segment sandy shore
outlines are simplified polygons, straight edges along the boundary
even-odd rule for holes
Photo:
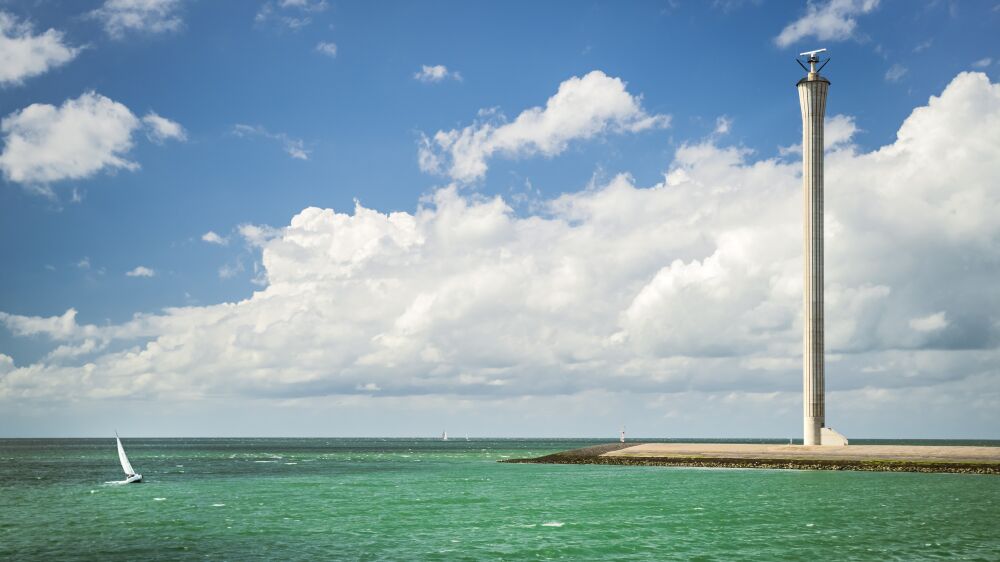
[[[853,445],[837,447],[786,445],[685,443],[622,444],[614,443],[558,453],[532,459],[512,459],[505,462],[528,463],[635,465],[798,469],[915,472],[934,472],[1000,474],[1000,447],[889,445]]]

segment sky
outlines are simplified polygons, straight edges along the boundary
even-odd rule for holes
[[[851,438],[1000,438],[1000,1],[893,0],[580,2],[415,2],[120,0],[0,0],[0,436],[257,436],[521,436],[614,437],[622,426],[636,437],[801,437],[802,212],[798,52],[827,47],[826,266],[827,424]]]

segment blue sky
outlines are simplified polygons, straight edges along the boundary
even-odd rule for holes
[[[560,267],[605,268],[581,239],[560,238],[551,255],[534,255],[529,233],[535,224],[594,226],[594,240],[617,240],[609,256],[642,249],[620,230],[604,230],[593,205],[614,216],[616,190],[649,190],[703,176],[672,219],[679,226],[700,216],[765,216],[762,194],[729,209],[728,189],[743,194],[776,167],[773,185],[791,186],[779,200],[793,198],[800,120],[794,85],[802,73],[793,60],[800,50],[830,48],[828,117],[838,116],[843,167],[860,169],[893,142],[907,117],[949,88],[987,88],[946,106],[952,111],[990,96],[1000,63],[1000,4],[993,2],[915,2],[863,0],[803,3],[739,2],[352,3],[328,1],[0,2],[8,51],[0,99],[6,161],[0,194],[0,312],[0,351],[29,383],[9,383],[0,398],[13,405],[0,415],[7,434],[98,434],[117,408],[153,411],[140,433],[176,434],[178,403],[197,421],[232,409],[227,433],[284,434],[337,410],[364,427],[312,425],[317,434],[420,434],[458,423],[484,434],[539,434],[538,423],[564,435],[589,435],[625,421],[646,435],[664,434],[663,418],[680,434],[769,435],[797,431],[795,348],[750,348],[721,336],[720,351],[689,342],[716,337],[718,326],[677,332],[698,310],[657,317],[671,327],[643,325],[663,341],[639,344],[636,307],[664,276],[689,275],[704,288],[713,278],[684,268],[705,268],[733,234],[753,231],[739,219],[685,231],[649,259],[619,264],[629,275],[597,299],[619,306],[599,318],[570,313],[591,301],[563,303],[549,292],[549,317],[511,304],[511,295],[475,293],[475,315],[453,303],[438,315],[432,308],[469,287],[447,268],[468,259],[467,273],[512,253],[561,288]],[[997,266],[996,227],[971,221],[980,238],[955,240],[941,254],[981,256],[960,281],[970,283],[953,300],[908,310],[938,298],[926,292],[937,282],[959,283],[945,276],[918,286],[892,283],[916,270],[838,280],[855,317],[893,317],[927,338],[895,340],[889,323],[867,331],[846,327],[841,351],[855,373],[886,373],[886,378],[845,384],[842,390],[867,395],[873,405],[852,430],[873,437],[903,434],[906,420],[884,418],[870,395],[901,385],[927,400],[944,378],[957,397],[999,387],[996,367],[997,295],[984,285]],[[421,311],[427,314],[404,334],[422,334],[420,375],[399,367],[413,359],[369,353],[333,358],[323,369],[254,343],[241,351],[266,356],[250,385],[231,363],[193,377],[198,392],[186,393],[184,367],[126,369],[120,355],[165,345],[189,331],[129,324],[135,315],[169,319],[171,306],[206,315],[213,306],[309,290],[339,291],[389,278],[406,281],[411,266],[415,293],[368,317],[370,295],[332,304],[326,311],[362,342],[383,342]],[[54,139],[34,179],[17,179],[14,118],[33,103],[55,107],[99,95],[133,115],[111,163],[68,176],[64,161],[95,156]],[[420,163],[422,154],[453,162],[470,157],[434,141],[437,132],[493,134],[562,91],[593,83],[623,108],[565,134],[524,126],[511,141],[485,141],[484,173],[464,177]],[[519,343],[497,344],[497,355],[459,356],[471,344],[444,334],[484,324],[501,340],[515,332],[597,334],[583,324],[624,323],[600,338],[634,347],[602,358],[541,357]],[[288,250],[290,220],[309,206],[357,217],[355,201],[366,210],[417,217],[416,234],[372,234],[384,226],[332,223],[331,247]],[[996,437],[1000,422],[989,401],[972,422],[948,405],[918,427],[921,436]],[[790,382],[756,409],[739,410],[727,422],[697,420],[696,411],[740,392],[768,393],[771,379],[752,376],[761,361]],[[480,225],[505,220],[522,235],[514,247],[445,220],[448,208]],[[988,167],[963,203],[984,212],[997,206],[998,193]],[[720,310],[754,310],[796,302],[772,293],[713,303]],[[124,390],[109,381],[78,383],[87,363],[123,369],[114,381],[156,379]],[[384,249],[386,235],[412,256],[361,271],[360,261]],[[867,224],[903,254],[914,254],[926,234],[896,240],[886,221]],[[32,62],[12,45],[42,37],[55,54]],[[325,305],[289,300],[285,309],[250,313],[257,328],[296,309]],[[341,251],[355,255],[352,268],[333,271],[305,254],[312,251],[336,261]],[[565,426],[551,419],[520,423],[525,407],[564,411]],[[443,227],[458,238],[432,257],[424,242]],[[269,425],[253,425],[240,416],[248,401],[268,411]],[[619,405],[593,426],[581,421],[594,402]],[[40,379],[67,382],[66,392],[32,391]],[[772,327],[791,343],[795,320],[785,318]],[[835,216],[848,217],[858,203],[830,201]],[[164,134],[142,119],[153,113],[175,128]],[[556,128],[573,130],[574,98]],[[986,86],[955,81],[965,71],[984,76]],[[439,387],[424,376],[438,370],[455,379]],[[77,311],[68,330],[52,329],[69,309]],[[979,291],[990,306],[975,312],[968,296]],[[919,139],[938,139],[944,125],[913,133]],[[900,177],[901,170],[880,168],[863,177]],[[348,345],[336,330],[316,345]],[[38,426],[39,414],[58,410],[64,418]],[[956,171],[940,168],[939,196]],[[51,355],[60,344],[81,349],[67,356]],[[526,378],[560,381],[538,387],[518,382]],[[733,286],[752,286],[752,278],[733,274]],[[919,203],[941,204],[934,194],[917,195]],[[785,414],[761,420],[780,401]],[[302,401],[298,414],[288,412],[285,400]],[[575,281],[592,287],[595,280],[574,272]],[[885,260],[860,250],[851,259]],[[454,251],[454,244],[471,240],[481,245]],[[627,414],[636,399],[643,403],[642,414]],[[420,210],[437,209],[436,218],[419,219]],[[892,311],[868,310],[881,298]],[[495,196],[507,207],[493,217]],[[530,318],[530,326],[496,320]],[[33,318],[49,328],[23,328]],[[956,372],[935,377],[932,367]]]

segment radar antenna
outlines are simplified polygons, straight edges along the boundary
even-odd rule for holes
[[[799,56],[805,56],[809,58],[815,58],[815,55],[822,52],[826,52],[827,51],[826,47],[821,49],[813,50],[814,51],[809,51],[801,53],[800,54]]]
[[[828,58],[817,68],[816,65],[821,62],[818,56],[819,53],[826,52],[826,48],[819,49],[800,53],[799,57],[807,57],[806,62],[810,65],[807,69],[800,59],[796,59],[797,63],[812,76],[814,76],[832,59]]]

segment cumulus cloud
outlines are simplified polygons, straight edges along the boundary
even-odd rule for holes
[[[801,342],[801,164],[780,158],[752,159],[749,151],[708,141],[679,147],[662,183],[641,188],[628,175],[545,202],[541,214],[517,216],[502,198],[470,194],[452,186],[437,191],[413,212],[382,213],[357,204],[351,214],[316,208],[303,209],[283,228],[243,225],[239,233],[260,250],[266,285],[246,300],[209,306],[174,308],[109,325],[78,324],[75,309],[51,318],[0,314],[0,321],[18,336],[37,335],[81,351],[12,368],[0,376],[0,396],[9,399],[242,396],[273,397],[367,394],[380,396],[459,395],[467,398],[621,392],[664,396],[671,393],[789,406],[798,394]],[[964,73],[904,121],[893,143],[863,154],[847,143],[826,156],[828,390],[873,406],[894,404],[892,396],[926,400],[942,385],[980,399],[981,409],[997,402],[1000,333],[997,240],[1000,235],[1000,87],[982,74]]]
[[[93,339],[86,339],[80,344],[60,345],[54,349],[45,356],[45,360],[49,362],[58,362],[69,359],[73,359],[92,354],[103,350],[107,347],[108,341],[100,341]]]
[[[211,244],[222,245],[228,245],[228,239],[219,235],[213,231],[209,231],[202,235],[201,240]]]
[[[180,125],[151,112],[141,121],[123,104],[91,91],[66,101],[59,107],[47,104],[34,104],[4,117],[0,124],[0,131],[3,135],[4,147],[0,157],[0,168],[7,180],[23,184],[44,193],[49,191],[46,184],[62,180],[87,178],[101,171],[136,170],[140,165],[126,157],[133,146],[133,134],[144,121],[152,139],[160,141],[171,138],[183,141],[184,131]]]
[[[133,145],[132,133],[139,125],[139,121],[126,106],[94,92],[88,92],[75,99],[67,100],[59,107],[46,104],[33,104],[4,118],[0,123],[5,143],[4,149],[0,156],[0,167],[9,181],[21,183],[47,183],[65,179],[76,179],[88,177],[104,169],[136,170],[139,164],[124,158]]]
[[[561,154],[572,140],[592,138],[607,133],[636,132],[670,125],[667,115],[650,115],[642,108],[641,97],[628,92],[624,81],[595,70],[581,77],[573,77],[561,83],[556,94],[548,99],[545,106],[527,109],[511,122],[507,122],[495,112],[480,112],[493,120],[475,123],[459,130],[439,131],[431,138],[423,137],[419,149],[419,165],[424,172],[445,174],[458,181],[469,182],[483,177],[487,170],[487,160],[496,155],[516,158],[539,154],[550,157]]]
[[[293,159],[308,160],[311,151],[305,148],[305,144],[303,140],[291,137],[285,133],[272,133],[262,126],[256,125],[236,124],[233,129],[233,134],[239,137],[252,137],[256,136],[279,142],[283,147],[284,151]]]
[[[44,335],[56,340],[74,340],[97,335],[99,331],[96,326],[80,327],[75,320],[78,310],[70,308],[62,316],[46,317],[34,317],[11,315],[0,311],[0,319],[13,334],[19,336],[25,336]]]
[[[128,272],[124,275],[131,277],[142,277],[149,278],[155,276],[155,272],[153,269],[143,266],[138,266]]]
[[[259,248],[263,247],[267,242],[280,235],[280,230],[266,225],[242,224],[237,229],[238,233],[242,236],[248,245]]]
[[[807,5],[806,13],[802,17],[786,26],[773,41],[780,47],[786,47],[805,38],[809,37],[824,41],[841,41],[853,37],[857,26],[856,16],[866,14],[874,10],[878,5],[880,0],[811,0]]]
[[[855,117],[841,114],[837,114],[826,118],[824,130],[824,146],[826,150],[842,149],[851,144],[853,138],[859,131],[857,126]],[[785,147],[780,147],[779,151],[781,155],[796,154],[801,154],[801,144],[796,144]]]
[[[107,34],[112,38],[121,39],[129,33],[138,33],[151,34],[169,32],[175,32],[181,29],[183,22],[179,14],[180,0],[106,0],[101,6],[89,13],[90,17],[101,22]]]
[[[74,59],[81,49],[65,44],[62,32],[52,29],[36,35],[30,23],[21,21],[14,15],[0,10],[0,86],[5,86],[21,84],[25,79],[42,74],[50,69],[64,64]]]
[[[328,56],[332,58],[336,57],[338,50],[336,43],[320,41],[316,46],[316,51],[324,55]]]
[[[924,317],[912,319],[909,323],[910,327],[921,332],[930,332],[940,330],[948,326],[948,322],[946,318],[946,313],[942,311]]]
[[[462,77],[460,73],[456,71],[449,71],[445,65],[422,65],[421,70],[415,73],[413,77],[417,80],[426,83],[431,83],[440,82],[446,79],[450,78],[458,81],[462,81]]]
[[[147,127],[147,136],[154,142],[161,143],[167,140],[177,140],[182,141],[186,140],[186,133],[180,124],[160,116],[154,112],[150,112],[143,118],[143,122]]]
[[[855,134],[859,131],[854,117],[841,114],[833,116],[827,120],[824,129],[824,145],[827,150],[839,148],[851,142]]]

